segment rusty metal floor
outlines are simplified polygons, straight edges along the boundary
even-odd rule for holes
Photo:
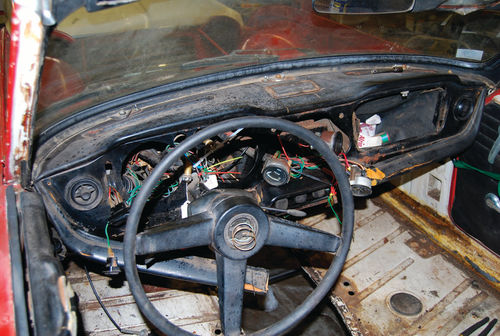
[[[487,317],[492,320],[500,317],[500,304],[499,293],[487,285],[471,271],[459,263],[402,217],[396,214],[379,199],[358,202],[354,238],[346,265],[330,299],[353,335],[422,335],[457,336],[469,327]],[[147,286],[147,291],[154,304],[175,323],[199,335],[210,335],[219,334],[217,297],[214,288],[186,284],[162,283],[163,287]],[[149,328],[136,306],[125,282],[104,277],[91,272],[97,290],[111,314],[122,328],[137,330]],[[91,291],[83,270],[73,263],[67,270],[68,277],[78,295],[84,335],[115,335],[119,334],[104,314]],[[330,335],[345,334],[328,305],[323,304],[305,325],[294,331],[292,335]],[[296,277],[283,282],[283,289],[275,291],[282,306],[286,307],[310,289],[309,284]],[[316,254],[308,258],[309,264],[304,264],[304,268],[314,281],[320,279],[323,272],[322,266],[330,256]],[[333,232],[338,230],[338,223],[330,215],[320,214],[303,220],[309,225]],[[253,318],[260,322],[273,315],[261,311],[261,313],[246,313],[244,320]],[[500,324],[496,324],[487,335],[500,335]],[[486,325],[469,335],[479,335]]]
[[[360,201],[357,207],[354,239],[343,271],[330,298],[332,302],[342,314],[353,335],[422,335],[458,336],[468,328],[487,317],[491,320],[500,318],[500,306],[499,293],[488,285],[473,272],[462,265],[434,243],[406,219],[393,211],[389,206],[378,199]],[[304,267],[314,280],[320,279],[324,271],[321,267]],[[498,323],[488,332],[480,335],[500,335],[500,327]],[[469,335],[479,335],[487,328],[485,324]],[[319,261],[315,255],[309,258],[312,266]],[[324,221],[321,226],[327,226]]]

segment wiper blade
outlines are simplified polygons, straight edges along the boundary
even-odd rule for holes
[[[271,62],[278,60],[280,58],[276,55],[268,54],[263,51],[259,53],[252,53],[252,51],[244,50],[235,50],[229,54],[215,57],[202,59],[188,62],[182,64],[181,67],[183,69],[193,69],[210,66],[219,65],[234,65],[255,64]]]

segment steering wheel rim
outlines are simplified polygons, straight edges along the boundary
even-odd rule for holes
[[[343,217],[341,241],[331,264],[323,279],[308,297],[288,315],[282,319],[267,327],[251,334],[255,336],[260,335],[280,335],[290,330],[312,311],[317,304],[326,296],[337,279],[345,262],[352,238],[354,222],[354,203],[348,180],[343,167],[336,156],[320,138],[310,131],[289,121],[270,117],[253,116],[232,119],[220,122],[205,128],[186,139],[164,158],[155,168],[143,185],[132,206],[127,221],[124,242],[124,253],[125,273],[129,286],[138,306],[144,315],[161,331],[168,335],[194,335],[176,326],[160,313],[148,299],[140,281],[137,266],[135,261],[136,253],[136,235],[142,212],[150,194],[163,173],[186,152],[204,140],[225,132],[242,128],[275,129],[288,132],[305,141],[317,150],[322,156],[336,177],[340,192],[343,211]]]

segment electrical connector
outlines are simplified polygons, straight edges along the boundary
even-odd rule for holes
[[[102,272],[106,275],[111,275],[109,276],[118,275],[121,271],[121,270],[118,265],[117,259],[114,253],[110,247],[108,247],[108,256],[106,261],[105,270]]]

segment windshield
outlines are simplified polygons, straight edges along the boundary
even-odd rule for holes
[[[430,55],[474,62],[483,62],[495,56],[500,46],[500,17],[497,12],[478,11],[464,16],[452,12],[438,11],[404,14],[368,15],[338,15],[318,14],[312,10],[311,0],[282,1],[274,0],[144,0],[92,13],[81,8],[62,21],[50,36],[42,78],[41,91],[38,107],[38,131],[71,114],[102,102],[163,84],[225,70],[284,60],[310,58],[328,55],[365,54],[392,54],[397,53]]]

